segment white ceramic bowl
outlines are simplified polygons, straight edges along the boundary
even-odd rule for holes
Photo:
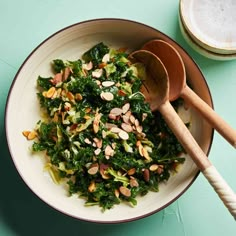
[[[131,50],[138,49],[146,42],[151,39],[158,38],[166,41],[173,45],[179,52],[182,57],[186,67],[187,77],[196,93],[212,107],[211,95],[206,82],[201,72],[198,67],[190,57],[180,46],[167,36],[155,29],[143,24],[127,20],[117,19],[97,19],[78,23],[63,29],[49,37],[36,48],[28,57],[24,62],[17,73],[11,87],[7,102],[5,118],[5,123],[8,146],[14,163],[21,177],[33,192],[46,203],[57,210],[75,218],[87,221],[103,223],[114,223],[130,221],[144,217],[159,211],[167,206],[174,201],[188,189],[195,179],[199,172],[192,160],[187,156],[186,161],[178,174],[170,178],[167,184],[161,184],[159,193],[150,193],[145,196],[138,199],[138,205],[133,208],[124,204],[117,205],[112,209],[102,213],[98,207],[84,207],[84,201],[75,197],[68,197],[67,192],[63,186],[54,184],[46,172],[43,172],[44,163],[41,157],[34,155],[33,157],[29,150],[31,143],[26,140],[22,133],[23,130],[33,129],[36,123],[40,118],[40,113],[39,104],[36,95],[36,80],[38,75],[47,76],[51,73],[49,64],[54,58],[69,59],[78,59],[85,50],[102,41],[112,47],[127,47]],[[206,154],[209,152],[213,136],[213,131],[197,114],[191,111],[192,123],[191,131],[201,147]]]
[[[225,60],[236,59],[236,33],[234,24],[236,19],[236,2],[229,0],[219,0],[215,1],[209,0],[180,0],[179,7],[179,12],[181,23],[182,32],[189,43],[195,50],[199,52],[203,55],[213,59]]]

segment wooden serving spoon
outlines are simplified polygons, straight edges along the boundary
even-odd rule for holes
[[[159,110],[167,124],[176,136],[179,141],[185,149],[197,166],[202,172],[207,179],[230,212],[236,220],[236,196],[233,191],[223,179],[216,169],[211,163],[208,159],[206,155],[199,146],[193,137],[190,132],[176,112],[172,106],[169,101],[169,81],[167,72],[165,67],[159,58],[152,53],[148,51],[144,50],[137,50],[129,55],[130,60],[136,62],[140,62],[144,64],[146,68],[147,76],[146,80],[144,82],[144,88],[143,92],[145,96],[146,96],[152,110]]]
[[[163,63],[167,70],[169,77],[169,82],[170,86],[169,91],[169,100],[172,101],[180,97],[181,97],[195,108],[207,121],[212,127],[216,130],[232,145],[236,148],[236,131],[227,123],[206,103],[186,84],[186,75],[184,63],[179,53],[173,46],[166,42],[162,40],[153,40],[146,43],[142,48],[155,54]]]

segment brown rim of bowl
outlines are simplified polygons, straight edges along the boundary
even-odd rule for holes
[[[49,36],[44,40],[34,49],[31,52],[26,58],[18,70],[13,80],[8,93],[5,110],[4,119],[4,123],[5,129],[8,148],[12,158],[12,153],[9,144],[9,139],[7,129],[7,121],[8,105],[10,96],[16,80],[17,80],[19,74],[24,66],[35,52],[39,49],[38,48],[50,39],[61,32],[81,24],[90,23],[97,21],[119,21],[126,22],[142,26],[148,29],[161,34],[169,40],[177,45],[181,50],[188,58],[188,59],[192,61],[202,76],[207,89],[212,107],[213,107],[213,102],[209,87],[206,81],[204,76],[196,63],[184,49],[176,42],[168,36],[155,28],[139,22],[133,20],[118,18],[98,18],[94,19],[87,20],[72,24],[61,29]],[[124,223],[138,220],[152,215],[162,210],[178,199],[193,183],[199,175],[200,171],[198,171],[190,183],[174,198],[166,204],[161,207],[141,216],[134,217],[129,219],[113,221],[107,221],[91,220],[85,219],[81,217],[76,217],[60,209],[53,206],[49,203],[44,200],[36,193],[26,184],[31,191],[40,199],[48,205],[59,212],[63,213],[63,214],[79,220],[84,221],[95,223],[106,224],[111,224]],[[213,129],[212,129],[210,141],[208,149],[205,155],[209,155],[210,150],[212,145],[214,133]],[[25,183],[25,181],[23,177],[18,170],[13,158],[12,159],[14,164],[17,171]]]

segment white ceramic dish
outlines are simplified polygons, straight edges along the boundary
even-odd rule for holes
[[[235,29],[236,13],[235,15],[236,7],[236,2],[231,0],[219,0],[215,1],[209,0],[180,0],[180,13],[182,20],[183,25],[194,40],[199,45],[207,50],[211,51],[215,53],[224,54],[231,54],[236,53],[236,33]]]
[[[114,223],[132,221],[149,215],[161,210],[174,201],[188,189],[195,179],[199,172],[195,165],[187,155],[185,163],[178,174],[170,178],[167,184],[162,184],[158,193],[150,193],[144,197],[138,199],[138,205],[134,208],[121,204],[104,213],[97,207],[84,207],[84,201],[75,197],[68,197],[66,189],[63,186],[54,184],[46,172],[43,172],[44,163],[43,159],[30,153],[29,148],[31,145],[22,135],[23,130],[35,128],[35,124],[40,118],[40,111],[38,101],[36,95],[36,80],[38,75],[47,76],[51,73],[49,65],[52,59],[58,58],[71,60],[79,58],[83,52],[99,42],[102,41],[112,47],[127,47],[131,50],[139,48],[146,42],[151,39],[158,38],[166,41],[173,45],[180,53],[186,66],[187,77],[196,93],[197,93],[212,107],[211,95],[206,82],[199,68],[184,50],[180,46],[167,36],[155,29],[143,24],[131,21],[119,19],[97,19],[76,24],[63,29],[49,37],[36,48],[27,58],[17,73],[10,90],[7,102],[5,118],[5,123],[8,146],[14,163],[21,177],[33,192],[46,203],[57,210],[75,218],[87,221],[103,223]],[[213,136],[213,132],[206,122],[191,110],[192,124],[191,131],[205,153],[209,152]],[[17,118],[21,122],[16,122]]]
[[[236,53],[228,54],[224,54],[216,53],[206,49],[196,42],[188,32],[184,25],[180,13],[179,15],[179,24],[181,32],[184,38],[189,45],[196,51],[202,55],[210,59],[222,61],[226,61],[236,59]]]

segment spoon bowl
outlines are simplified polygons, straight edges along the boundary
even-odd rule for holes
[[[178,98],[178,97],[182,97],[187,103],[191,105],[205,118],[207,122],[223,136],[232,146],[236,148],[236,131],[225,121],[205,102],[187,85],[186,81],[186,77],[185,66],[183,60],[178,52],[173,46],[166,42],[162,40],[152,40],[143,45],[142,49],[149,51],[155,54],[163,63],[167,70],[169,77],[169,100],[172,101]]]

